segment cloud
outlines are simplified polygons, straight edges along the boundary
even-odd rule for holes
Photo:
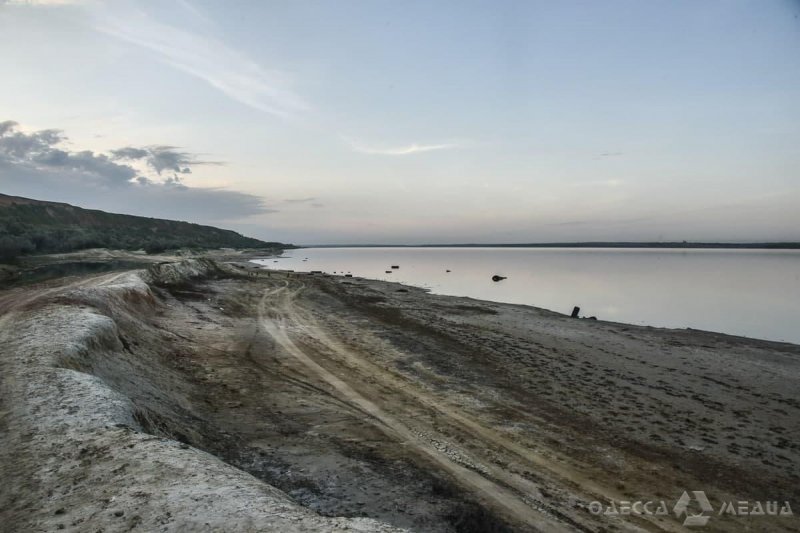
[[[413,143],[409,145],[392,147],[384,146],[380,147],[367,145],[355,140],[344,138],[345,142],[355,151],[361,153],[375,155],[383,155],[396,156],[409,155],[426,152],[460,148],[461,144],[453,143],[427,144],[421,144]]]
[[[146,149],[142,148],[126,147],[121,149],[111,150],[113,156],[118,159],[128,159],[132,160],[145,158],[149,156],[150,152]]]
[[[201,32],[194,32],[181,25],[171,25],[154,19],[142,10],[120,3],[103,4],[96,11],[95,28],[101,32],[154,53],[158,59],[209,84],[235,101],[260,111],[282,117],[288,117],[308,109],[307,104],[289,88],[289,82],[286,75],[275,71],[269,71],[239,52],[229,47],[217,38]],[[181,2],[187,15],[197,18],[197,8],[187,9],[188,2]],[[185,17],[180,22],[186,23],[189,17]]]
[[[40,154],[51,150],[53,146],[59,143],[64,139],[58,130],[43,130],[29,134],[25,134],[16,130],[19,125],[13,121],[5,121],[0,126],[0,153],[8,157],[24,158],[29,154]]]
[[[49,129],[26,133],[18,130],[18,123],[11,121],[0,122],[0,159],[11,165],[46,171],[80,172],[106,181],[108,185],[120,185],[136,177],[136,171],[129,166],[117,164],[104,154],[95,154],[90,151],[68,152],[56,147],[66,139],[59,130]]]
[[[198,188],[185,185],[177,173],[163,178],[159,175],[162,170],[182,171],[199,162],[192,155],[164,145],[155,145],[144,148],[127,147],[113,152],[109,155],[86,150],[74,152],[60,148],[66,138],[59,130],[21,131],[15,121],[0,122],[0,181],[3,193],[71,203],[82,206],[139,215],[171,218],[210,223],[217,221],[241,219],[254,215],[275,212],[266,206],[262,198],[245,193],[217,188]],[[152,179],[129,164],[120,162],[126,160],[145,160],[155,173]]]
[[[113,158],[119,160],[144,160],[146,164],[160,175],[163,171],[168,170],[173,172],[186,174],[191,173],[191,165],[221,165],[224,163],[213,161],[204,161],[196,159],[194,155],[189,153],[178,150],[178,147],[163,145],[155,145],[140,148],[132,147],[126,147],[110,151]]]
[[[85,3],[86,0],[4,0],[0,1],[0,5],[23,6],[56,6],[77,5]]]
[[[314,197],[307,197],[307,198],[285,199],[284,202],[292,204],[307,203],[313,202],[317,199]]]
[[[14,121],[8,120],[6,121],[0,122],[0,136],[2,136],[16,128],[18,125],[18,123]]]
[[[284,203],[296,205],[307,205],[313,208],[321,208],[325,205],[319,202],[318,202],[316,197],[307,197],[303,198],[296,198],[284,199]]]

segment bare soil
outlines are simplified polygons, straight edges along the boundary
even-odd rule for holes
[[[669,330],[571,318],[536,308],[433,295],[391,283],[321,275],[256,271],[248,266],[197,262],[152,270],[85,276],[0,292],[1,452],[4,485],[0,490],[3,523],[16,531],[83,530],[389,530],[396,528],[425,532],[683,530],[675,515],[595,515],[588,510],[593,500],[676,500],[686,490],[704,490],[713,502],[744,499],[800,502],[800,346],[687,330]],[[799,530],[793,517],[714,516],[706,530]]]

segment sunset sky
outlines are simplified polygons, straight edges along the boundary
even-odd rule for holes
[[[539,1],[200,1],[0,0],[0,192],[107,210],[212,224],[262,238],[300,244],[589,241],[596,240],[800,240],[800,4],[794,0],[549,2]]]

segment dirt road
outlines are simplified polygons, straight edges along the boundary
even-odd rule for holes
[[[620,437],[608,442],[590,425],[558,424],[546,438],[531,439],[525,432],[508,432],[509,423],[539,425],[538,433],[553,426],[552,420],[537,420],[530,409],[508,413],[519,395],[527,395],[529,404],[542,404],[535,390],[491,390],[498,370],[513,370],[515,363],[503,355],[507,369],[499,369],[487,360],[478,361],[486,390],[475,392],[476,382],[465,383],[418,360],[411,369],[399,363],[412,357],[430,359],[446,343],[446,355],[468,367],[485,351],[488,331],[478,341],[459,339],[450,319],[439,329],[433,316],[419,321],[416,297],[382,284],[305,277],[276,279],[274,273],[258,306],[262,325],[275,342],[305,367],[306,373],[333,387],[338,397],[368,414],[388,436],[415,450],[423,460],[432,461],[487,506],[513,523],[544,529],[592,527],[597,517],[587,522],[584,501],[629,501],[637,492],[648,498],[682,492],[681,486],[707,486],[721,494],[742,489],[741,485],[719,486],[719,478],[736,478],[736,467],[714,463],[711,457],[679,459],[684,450],[656,453],[631,443],[620,444]],[[627,518],[623,527],[666,530],[679,529],[679,524],[662,516],[647,515]],[[490,306],[467,306],[443,299],[458,320],[487,314],[494,317]],[[340,287],[345,282],[348,293],[368,302],[360,315],[353,312],[353,301],[344,302],[351,311],[342,310]],[[386,327],[405,326],[412,339],[393,343]],[[513,339],[517,349],[532,349],[525,342],[541,343],[542,335],[530,339],[516,331]],[[705,463],[704,468],[665,473],[680,464]],[[603,471],[608,455],[619,463],[609,471]],[[610,328],[614,333],[625,333],[628,327],[615,325]],[[591,458],[591,451],[603,451],[603,459]],[[718,468],[712,485],[708,481],[709,471]],[[765,488],[775,480],[759,475]],[[663,398],[650,392],[651,401],[663,403]],[[598,420],[615,408],[594,414]],[[650,427],[650,435],[658,435],[659,426]],[[410,301],[413,307],[407,311],[402,300]],[[785,498],[786,489],[772,490]],[[557,324],[562,317],[547,317]],[[405,317],[394,312],[401,306]],[[606,339],[596,349],[603,352]],[[667,338],[668,347],[677,341]],[[571,393],[585,393],[585,387]],[[693,392],[702,401],[704,394]],[[419,344],[427,345],[421,354]],[[634,345],[627,350],[642,349]]]
[[[459,484],[470,488],[474,495],[513,516],[518,523],[550,531],[567,531],[564,525],[533,506],[526,495],[537,492],[536,486],[519,476],[495,467],[489,463],[481,464],[453,445],[442,445],[443,439],[434,429],[413,421],[418,410],[431,407],[432,402],[423,400],[421,391],[410,391],[411,383],[402,383],[371,366],[362,356],[330,337],[309,313],[302,312],[295,304],[297,294],[305,289],[305,283],[282,282],[280,287],[266,290],[259,307],[259,318],[267,333],[285,350],[307,368],[309,374],[327,383],[336,390],[340,398],[367,414],[388,436],[405,446],[411,446],[457,480]],[[309,336],[320,344],[322,349],[333,353],[354,372],[341,372],[341,378],[317,363],[319,351],[300,347],[290,338],[298,333],[302,336]],[[399,412],[406,422],[394,416],[356,390],[365,379],[373,381],[373,388],[382,388],[392,391],[390,396],[378,396],[380,400],[393,403],[396,409],[410,402],[413,407]],[[473,437],[479,437],[487,431],[460,415],[458,422],[454,418],[450,423],[465,424],[471,429],[480,429]],[[437,416],[448,416],[441,410],[437,409]],[[362,371],[368,366],[367,375]]]

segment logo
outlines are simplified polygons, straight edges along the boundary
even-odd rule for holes
[[[794,517],[789,501],[780,502],[776,500],[764,501],[732,500],[720,501],[718,505],[713,505],[704,491],[684,491],[672,507],[672,513],[678,521],[682,520],[682,525],[688,527],[701,527],[706,525],[713,516],[729,516],[752,517],[769,516]],[[616,501],[610,500],[605,504],[599,501],[593,501],[589,503],[588,510],[592,515],[645,515],[660,516],[669,515],[669,506],[665,500],[624,500]]]
[[[693,497],[699,507],[701,512],[698,514],[690,513],[689,507],[692,502],[692,497],[685,490],[682,495],[678,500],[673,508],[673,512],[678,519],[685,515],[683,525],[688,527],[695,526],[705,526],[713,512],[713,508],[704,491],[692,491]]]

